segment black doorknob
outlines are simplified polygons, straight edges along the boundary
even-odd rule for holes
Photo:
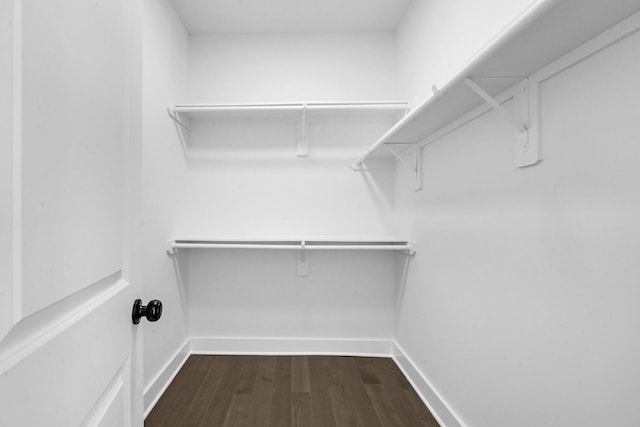
[[[152,300],[145,306],[142,305],[142,299],[136,299],[133,306],[132,316],[132,320],[134,324],[139,324],[141,318],[145,316],[148,321],[153,322],[159,320],[162,314],[162,302],[158,300]]]

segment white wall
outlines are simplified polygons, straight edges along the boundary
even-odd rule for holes
[[[296,123],[273,120],[242,120],[210,123],[193,127],[189,140],[184,147],[188,165],[188,176],[178,204],[182,207],[175,231],[183,235],[358,235],[362,233],[384,235],[393,234],[393,174],[389,169],[366,175],[352,172],[347,165],[380,136],[392,122],[387,119],[345,120],[337,116],[328,122],[309,124],[310,156],[306,158],[296,158]],[[260,102],[320,100],[346,101],[394,99],[396,78],[393,36],[389,34],[300,35],[282,34],[191,37],[189,59],[189,102],[211,103],[228,102]]]
[[[144,237],[143,245],[144,281],[142,298],[144,303],[152,299],[160,299],[164,306],[164,312],[161,320],[155,323],[146,322],[142,324],[144,331],[144,378],[145,390],[152,386],[156,377],[184,343],[187,337],[186,286],[179,280],[174,263],[179,261],[166,256],[166,242],[172,238],[175,216],[178,209],[174,202],[174,194],[180,191],[185,167],[180,145],[176,140],[176,130],[165,109],[176,102],[182,92],[186,77],[186,60],[188,44],[188,37],[170,2],[166,0],[146,0],[145,4],[143,82],[144,116],[143,137],[143,203]]]
[[[181,190],[176,203],[181,209],[176,217],[175,230],[178,236],[253,236],[272,237],[295,236],[309,237],[318,236],[387,236],[395,234],[393,203],[393,165],[384,164],[375,172],[363,174],[350,169],[349,164],[389,126],[389,122],[366,122],[310,124],[310,154],[308,158],[297,158],[295,124],[240,121],[236,123],[192,127],[191,142],[186,151],[188,173],[185,186]]]
[[[397,31],[397,55],[399,84],[402,97],[417,105],[432,96],[432,86],[437,85],[440,89],[462,68],[464,64],[495,36],[526,9],[540,1],[524,0],[459,1],[437,0],[422,1],[415,0],[409,6]]]
[[[175,226],[176,236],[285,237],[369,237],[394,235],[393,184],[393,164],[382,163],[379,170],[364,174],[352,171],[348,165],[392,125],[391,119],[368,118],[348,119],[338,116],[309,123],[309,158],[296,157],[296,121],[242,119],[194,124],[183,149],[189,172],[176,204],[181,207]],[[329,252],[311,254],[310,278],[296,277],[295,252],[191,251],[188,266],[190,331],[193,336],[249,338],[391,338],[394,306],[393,254]],[[357,101],[397,99],[393,34],[330,34],[316,35],[278,34],[191,37],[189,56],[189,88],[186,102],[204,103],[302,101]]]
[[[362,101],[396,99],[398,95],[397,86],[394,35],[390,33],[367,33],[363,34],[271,34],[192,36],[190,44],[189,65],[189,85],[186,97],[182,102],[199,103],[299,101]]]
[[[636,258],[640,250],[640,167],[640,134],[637,127],[639,87],[635,82],[640,69],[635,52],[640,51],[640,32],[541,83],[541,131],[545,157],[540,165],[523,169],[512,168],[511,129],[494,113],[488,113],[424,149],[424,191],[412,192],[412,178],[399,169],[396,190],[399,219],[419,243],[419,251],[409,270],[398,319],[396,340],[467,426],[634,426],[640,424],[637,396],[640,392],[640,345],[637,339],[640,268]]]
[[[241,250],[192,251],[189,260],[189,276],[190,286],[189,301],[190,331],[193,337],[252,338],[281,338],[307,340],[321,339],[340,340],[391,340],[393,335],[394,307],[394,256],[386,253],[358,251],[342,251],[338,254],[327,251],[314,251],[308,254],[310,277],[296,277],[296,251]],[[297,349],[303,351],[304,343]]]

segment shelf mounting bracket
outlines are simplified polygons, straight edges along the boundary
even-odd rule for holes
[[[308,252],[306,248],[306,243],[303,239],[300,243],[300,248],[299,253],[297,259],[297,277],[305,277],[309,276],[309,256]]]
[[[182,128],[187,131],[190,131],[190,127],[188,122],[186,122],[180,117],[179,113],[176,112],[170,108],[167,108],[168,115],[170,116],[172,120]]]
[[[308,133],[307,112],[307,105],[306,103],[302,105],[302,110],[298,127],[297,153],[297,157],[308,157],[309,153]]]
[[[416,143],[411,143],[411,145],[414,145],[415,151],[415,164],[411,165],[394,150],[389,146],[394,143],[385,143],[384,146],[401,164],[407,167],[414,173],[415,177],[415,191],[418,191],[422,189],[422,148]]]
[[[515,87],[515,91],[513,96],[514,112],[510,113],[495,99],[484,90],[471,78],[467,77],[464,81],[466,85],[476,93],[505,119],[509,123],[514,127],[514,167],[523,167],[535,164],[539,161],[538,154],[538,142],[529,140],[528,119],[529,97],[528,89],[528,78],[522,78],[522,82]]]

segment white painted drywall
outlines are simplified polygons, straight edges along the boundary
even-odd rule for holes
[[[390,33],[353,34],[272,34],[197,36],[191,36],[189,59],[189,84],[186,98],[179,101],[198,103],[305,101],[363,101],[393,99],[398,98],[394,35]]]
[[[197,250],[190,253],[188,274],[190,284],[189,301],[190,333],[194,337],[239,338],[278,338],[346,340],[391,340],[393,333],[394,305],[394,256],[388,253],[357,251],[315,251],[308,253],[310,276],[301,278],[296,275],[297,251],[251,250]]]
[[[371,140],[389,125],[384,123],[319,124],[310,127],[310,154],[308,158],[297,158],[295,148],[295,125],[262,123],[240,122],[235,125],[220,125],[206,129],[192,129],[192,142],[186,153],[188,164],[186,184],[178,195],[176,204],[180,209],[176,216],[175,231],[177,236],[284,237],[288,236],[313,237],[370,237],[395,235],[393,204],[393,165],[383,164],[376,172],[360,173],[350,170],[349,162],[357,156]]]
[[[285,235],[320,236],[393,235],[393,181],[392,165],[384,165],[379,171],[367,174],[356,173],[349,169],[349,163],[376,140],[390,125],[392,121],[376,119],[348,121],[336,119],[326,123],[309,123],[310,156],[306,158],[296,158],[296,124],[289,122],[239,119],[193,126],[184,154],[188,165],[188,177],[177,204],[181,207],[175,230],[180,235],[281,236]],[[283,35],[255,35],[191,37],[189,59],[189,86],[187,102],[201,103],[303,101],[353,101],[397,99],[393,36],[389,34]]]
[[[488,113],[424,149],[424,191],[413,193],[411,176],[399,169],[396,190],[399,220],[420,244],[403,289],[396,334],[397,341],[467,426],[634,426],[640,424],[637,397],[640,393],[640,346],[637,335],[640,318],[640,264],[636,261],[640,248],[640,167],[640,134],[637,127],[639,87],[635,82],[640,69],[636,52],[640,51],[640,34],[635,34],[541,84],[541,127],[544,161],[536,166],[519,170],[512,167],[511,129],[494,113]]]
[[[360,0],[325,0],[321,2],[313,0],[271,0],[267,2],[260,0],[245,0],[241,2],[231,2],[223,0],[172,0],[176,8],[190,34],[242,34],[251,33],[255,34],[274,33],[358,33],[378,31],[394,31],[410,0],[386,0],[382,1]]]
[[[164,311],[161,320],[156,323],[145,322],[141,325],[144,329],[144,384],[146,390],[153,385],[153,381],[183,344],[187,337],[186,286],[179,280],[174,263],[183,260],[170,258],[166,254],[166,242],[173,238],[173,224],[179,207],[174,204],[174,195],[181,191],[185,167],[180,145],[175,141],[176,131],[173,123],[169,118],[166,110],[180,95],[186,80],[186,60],[188,45],[188,37],[170,2],[166,0],[146,0],[145,4],[143,68],[144,123],[143,128],[143,210],[144,228],[143,251],[144,256],[143,293],[141,297],[146,304],[151,298],[163,301]]]
[[[423,1],[415,0],[409,6],[397,30],[397,58],[399,82],[401,95],[415,105],[422,102],[432,96],[432,85],[441,88],[461,69],[463,65],[504,28],[528,7],[537,2],[530,0],[519,0],[459,1],[437,0]]]
[[[354,172],[348,165],[390,127],[392,120],[376,118],[348,120],[336,116],[328,121],[309,123],[309,158],[296,157],[296,122],[242,119],[193,124],[183,152],[187,163],[187,178],[175,204],[180,207],[175,226],[176,236],[285,237],[378,237],[395,235],[393,200],[393,163],[381,162],[378,170],[367,173]],[[391,338],[394,304],[393,253],[351,253],[342,251],[312,254],[310,278],[296,277],[295,252],[233,251],[189,251],[189,293],[190,335],[201,337],[272,338]],[[316,35],[280,34],[191,37],[189,57],[189,87],[185,102],[204,103],[302,101],[356,101],[397,99],[393,34],[362,34]]]

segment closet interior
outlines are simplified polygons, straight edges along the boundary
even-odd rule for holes
[[[635,219],[640,215],[638,110],[640,61],[640,2],[627,0],[493,1],[488,2],[394,1],[397,13],[380,22],[348,30],[337,17],[333,27],[257,25],[206,24],[209,11],[200,1],[145,1],[143,43],[143,294],[164,300],[163,321],[146,325],[143,338],[145,414],[151,410],[189,354],[291,354],[391,356],[442,426],[631,425],[640,419],[636,403],[640,373],[632,362],[640,353],[637,342],[640,230]]]

